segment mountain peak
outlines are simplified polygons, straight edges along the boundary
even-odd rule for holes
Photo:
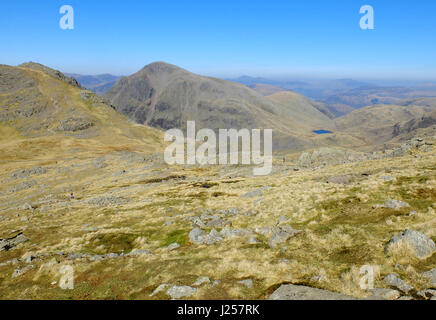
[[[77,81],[76,79],[72,77],[68,77],[58,70],[53,69],[42,64],[30,61],[19,65],[18,67],[30,69],[44,72],[46,74],[56,78],[67,83],[76,87],[81,88],[81,86]]]
[[[175,65],[170,64],[165,62],[154,62],[145,66],[141,71],[145,71],[154,73],[167,72],[171,72],[180,70],[184,70],[183,69]]]

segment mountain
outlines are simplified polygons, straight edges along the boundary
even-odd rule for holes
[[[436,134],[436,106],[410,105],[405,106],[399,105],[377,105],[365,107],[354,111],[342,117],[336,119],[335,122],[338,129],[355,137],[363,139],[368,145],[379,145],[390,142],[403,141],[419,135],[430,136]]]
[[[117,76],[109,74],[93,75],[89,75],[71,74],[65,73],[66,76],[74,78],[84,87],[99,94],[103,94],[109,90],[122,76]]]
[[[135,122],[152,126],[161,129],[179,128],[184,129],[188,120],[195,120],[198,128],[208,128],[216,130],[220,128],[270,128],[274,129],[274,139],[276,147],[301,149],[309,145],[315,145],[319,144],[319,138],[315,137],[312,131],[318,129],[331,128],[333,122],[321,112],[309,101],[293,95],[288,95],[284,102],[280,99],[270,99],[241,84],[229,81],[197,75],[173,65],[157,62],[146,66],[134,75],[120,79],[104,96],[113,104],[118,111],[126,115]],[[310,117],[302,116],[310,113]],[[301,121],[301,116],[306,120]]]
[[[97,154],[108,148],[118,148],[127,149],[131,146],[139,146],[151,152],[161,147],[161,133],[156,130],[133,124],[124,116],[115,111],[108,102],[94,93],[84,89],[72,78],[68,77],[57,71],[36,63],[26,63],[16,67],[0,65],[0,126],[2,134],[0,140],[4,151],[4,155],[17,158],[19,154],[25,154],[31,149],[35,150],[30,156],[34,157],[38,154],[57,154],[68,150],[75,145]],[[28,148],[23,148],[23,144],[30,144]],[[16,140],[21,143],[10,143]]]
[[[256,83],[256,84],[247,85],[248,87],[264,96],[266,96],[271,95],[275,93],[282,92],[283,90],[282,88],[271,85],[265,84]]]

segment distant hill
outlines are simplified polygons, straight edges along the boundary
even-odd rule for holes
[[[404,141],[416,136],[423,135],[427,136],[436,134],[436,105],[431,106],[413,105],[402,106],[400,105],[375,105],[361,108],[335,120],[336,125],[339,130],[357,138],[364,139],[369,145],[378,145],[390,142],[400,141]]]
[[[36,63],[26,63],[16,67],[0,65],[0,132],[0,143],[9,143],[16,138],[23,143],[32,142],[31,147],[35,149],[35,153],[47,153],[53,151],[70,148],[75,145],[90,149],[94,153],[111,148],[127,149],[131,146],[139,146],[145,151],[151,152],[162,148],[162,133],[150,128],[133,124],[124,116],[120,114],[104,99],[92,92],[84,89],[72,78],[68,77],[57,71]],[[8,144],[8,149],[12,156],[25,151],[20,144]]]
[[[323,103],[328,110],[337,117],[344,115],[354,110],[368,106],[380,104],[402,104],[402,101],[406,99],[412,100],[424,97],[436,97],[436,84],[432,83],[404,83],[387,86],[388,82],[378,81],[374,81],[374,83],[358,81],[351,79],[323,80],[317,81],[296,81],[274,80],[258,77],[243,76],[232,80],[244,84],[263,93],[268,93],[272,94],[280,90],[278,89],[294,91],[307,97]]]
[[[65,73],[66,76],[75,78],[83,87],[95,92],[99,94],[102,94],[106,92],[122,77],[109,74],[93,75],[87,75],[73,74]]]
[[[273,128],[275,133],[274,139],[276,147],[301,149],[310,146],[322,144],[319,137],[315,137],[312,130],[331,128],[335,124],[309,100],[293,94],[287,95],[285,99],[270,99],[239,83],[197,75],[173,65],[160,62],[148,65],[134,75],[120,79],[104,96],[114,105],[116,109],[138,123],[149,125],[160,129],[179,128],[184,129],[188,120],[196,120],[198,127],[215,129],[222,128]]]

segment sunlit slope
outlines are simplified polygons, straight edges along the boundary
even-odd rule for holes
[[[0,130],[1,134],[0,141],[3,151],[2,158],[15,159],[21,155],[36,156],[41,153],[60,152],[67,150],[75,145],[93,152],[103,151],[109,148],[139,148],[145,152],[153,152],[161,149],[161,131],[131,123],[127,118],[114,110],[107,102],[90,91],[84,90],[68,78],[56,71],[36,64],[31,64],[31,67],[22,67],[0,66]],[[32,150],[38,153],[32,155]]]

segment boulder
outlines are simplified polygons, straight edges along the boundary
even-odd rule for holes
[[[385,253],[389,255],[396,253],[402,253],[407,252],[419,259],[425,259],[431,256],[435,252],[436,248],[435,244],[432,239],[425,235],[417,231],[411,230],[405,230],[401,235],[392,237],[385,249]]]
[[[423,273],[422,275],[429,280],[430,284],[431,284],[432,288],[436,288],[436,268],[435,268],[431,270]]]
[[[414,288],[414,287],[408,284],[400,278],[395,274],[388,274],[384,279],[386,284],[399,290],[407,294],[415,289]]]
[[[288,284],[286,285],[281,285],[278,289],[274,291],[268,299],[271,300],[355,300],[354,297],[343,294],[306,286]]]
[[[271,248],[273,248],[277,247],[277,245],[285,242],[292,237],[301,232],[301,231],[293,229],[293,228],[288,225],[278,227],[274,228],[272,236],[271,236],[269,244]]]
[[[198,289],[193,288],[189,286],[173,286],[169,289],[168,289],[166,293],[173,299],[180,299],[180,298],[192,296],[196,291]]]

